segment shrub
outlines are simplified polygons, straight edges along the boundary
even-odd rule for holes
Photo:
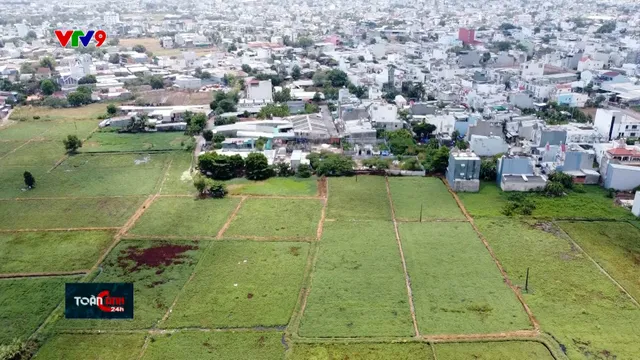
[[[548,181],[543,191],[543,195],[550,197],[559,197],[564,195],[565,193],[565,188],[562,183],[555,181]]]
[[[556,182],[561,184],[565,189],[570,190],[573,188],[573,178],[569,175],[562,172],[555,172],[549,176],[549,181],[552,182]]]
[[[297,169],[296,176],[296,177],[303,178],[307,178],[311,177],[312,173],[311,172],[311,168],[309,165],[305,164],[300,164]]]
[[[285,162],[281,162],[276,165],[276,168],[277,176],[282,177],[288,177],[292,175],[293,175],[293,173],[291,169],[289,164]]]
[[[577,193],[585,193],[586,191],[583,185],[581,184],[574,184],[573,187],[573,191]]]
[[[214,181],[209,187],[208,191],[209,191],[210,196],[214,198],[224,198],[228,193],[226,186],[223,182],[218,181]]]
[[[509,193],[507,196],[508,201],[503,207],[501,211],[504,215],[508,216],[521,215],[531,215],[536,207],[535,203],[524,193],[517,192],[515,193]]]

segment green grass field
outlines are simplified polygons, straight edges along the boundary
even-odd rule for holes
[[[111,131],[100,131],[92,134],[83,145],[80,151],[85,152],[113,152],[136,151],[179,150],[184,149],[186,144],[188,144],[190,137],[179,132],[136,133],[138,134],[123,133],[119,133]]]
[[[49,120],[63,120],[72,121],[97,119],[101,115],[106,114],[106,110],[107,104],[103,103],[95,103],[90,105],[74,108],[54,108],[34,106],[26,106],[18,107],[11,113],[10,120],[30,122],[46,122]],[[36,120],[32,118],[39,115],[40,119]]]
[[[354,360],[387,360],[392,359],[415,360],[433,360],[432,350],[429,345],[425,343],[389,344],[373,344],[295,344],[292,349],[285,358],[288,360],[333,360],[343,359]]]
[[[139,329],[152,327],[163,317],[193,271],[202,253],[199,243],[190,241],[144,241],[140,240],[130,241],[125,240],[119,243],[107,257],[101,266],[102,272],[92,281],[105,283],[116,282],[134,282],[134,319],[113,321],[74,319],[62,319],[55,325],[61,328],[86,329]]]
[[[272,236],[315,237],[321,213],[322,204],[321,200],[277,199],[246,199],[224,236]]]
[[[169,335],[161,335],[155,336],[146,351],[143,360],[176,360],[209,359],[242,360],[250,359],[263,360],[279,360],[283,358],[284,348],[281,342],[282,334],[275,332],[246,332],[224,333],[185,332]]]
[[[289,196],[314,196],[318,194],[317,185],[317,178],[313,177],[305,179],[292,177],[275,177],[264,181],[250,181],[229,185],[229,189],[232,194],[247,195],[266,195]]]
[[[192,153],[179,151],[172,153],[172,161],[167,173],[165,182],[162,189],[162,194],[195,194],[196,191],[193,185],[193,180],[190,171],[192,160]]]
[[[433,223],[400,223],[399,228],[412,285],[413,295],[420,332],[424,334],[435,334],[494,333],[531,328],[525,312],[513,292],[505,283],[489,253],[468,223]]]
[[[1,157],[7,154],[13,150],[24,144],[24,141],[19,141],[7,140],[1,139],[0,144],[0,157]],[[0,135],[2,135],[2,132],[0,132]]]
[[[501,342],[456,343],[444,344],[434,344],[437,359],[476,360],[511,360],[515,359],[522,360],[553,360],[554,358],[543,344],[532,341],[505,341]]]
[[[162,327],[166,328],[181,327],[242,327],[287,325],[299,293],[309,246],[305,243],[285,243],[232,241],[212,242],[196,271],[195,276],[182,293],[172,313]]]
[[[60,359],[71,360],[86,360],[91,359],[100,360],[104,359],[117,360],[133,360],[137,359],[144,342],[144,334],[60,334],[54,336],[45,343],[34,358],[38,360],[56,360]]]
[[[386,193],[385,178],[377,176],[360,176],[356,177],[329,178],[329,200],[327,212],[327,218],[344,221],[351,220],[391,220],[391,214],[389,202]]]
[[[140,197],[127,197],[125,198],[72,199],[33,200],[13,201],[4,201],[0,203],[0,229],[35,229],[89,227],[113,227],[122,226],[144,200]]]
[[[569,358],[574,359],[588,358],[593,354],[600,356],[607,354],[608,358],[631,359],[640,354],[640,330],[637,325],[640,320],[640,310],[603,274],[580,252],[569,244],[568,240],[537,228],[514,220],[500,219],[485,219],[476,221],[514,283],[524,288],[526,270],[530,267],[529,292],[523,295],[544,330],[554,336],[566,349]]]
[[[640,300],[640,230],[627,222],[614,223],[610,222],[559,222],[558,225],[593,258],[631,294],[636,300]]]
[[[312,277],[311,291],[300,327],[301,336],[322,337],[351,336],[412,336],[412,324],[401,262],[392,223],[380,221],[374,222],[338,222],[325,222],[318,257],[317,264]]]
[[[24,142],[30,139],[43,137],[48,131],[56,125],[56,123],[52,121],[33,121],[31,122],[17,122],[0,128],[0,139],[5,140],[21,141]]]
[[[87,269],[93,265],[101,254],[113,240],[114,232],[104,231],[97,231],[89,232],[80,231],[76,232],[35,232],[13,233],[0,233],[0,273],[37,272],[46,272],[69,271]]]
[[[62,142],[42,141],[29,143],[3,158],[0,162],[0,167],[22,167],[26,166],[31,167],[44,167],[51,168],[60,159],[64,156],[65,150]]]
[[[185,236],[216,236],[239,202],[239,198],[211,199],[198,199],[186,197],[161,197],[156,199],[140,218],[130,232],[136,235],[162,235]]]
[[[78,281],[78,277],[53,277],[49,278],[17,279],[0,279],[0,330],[0,345],[8,344],[15,338],[26,340],[44,321],[55,307],[63,300],[64,290],[64,283]]]
[[[420,217],[420,211],[422,205],[422,219],[464,219],[464,216],[458,207],[455,201],[441,180],[437,178],[429,177],[390,177],[389,183],[393,201],[396,218],[399,220],[412,221],[418,221]]]
[[[572,192],[567,196],[559,198],[551,198],[535,194],[528,195],[534,202],[537,208],[533,211],[532,218],[544,218],[565,219],[574,218],[597,219],[632,219],[633,217],[629,211],[614,205],[613,199],[606,197],[605,189],[595,186],[584,186],[585,193]],[[505,217],[500,211],[507,202],[507,193],[503,192],[493,183],[482,182],[479,193],[457,193],[471,215],[475,217]]]
[[[69,135],[75,135],[82,140],[86,139],[92,132],[98,128],[99,120],[84,120],[82,121],[54,121],[52,127],[42,135],[42,138],[48,141],[54,142],[62,147],[62,140],[66,138]],[[83,142],[83,147],[86,145]]]

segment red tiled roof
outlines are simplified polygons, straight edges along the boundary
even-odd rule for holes
[[[634,149],[616,148],[607,151],[610,155],[617,156],[640,156],[640,152]]]

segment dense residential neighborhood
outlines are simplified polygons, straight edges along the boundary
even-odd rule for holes
[[[0,360],[55,359],[521,359],[640,359],[640,218],[640,3],[632,1],[445,1],[221,2],[101,1],[94,3],[6,0],[0,12],[0,329]]]

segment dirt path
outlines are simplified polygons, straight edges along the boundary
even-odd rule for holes
[[[49,272],[42,272],[20,273],[12,273],[0,274],[0,279],[19,278],[43,277],[67,276],[76,275],[83,275],[87,274],[90,270],[77,270],[73,271]]]
[[[236,207],[223,226],[218,232],[216,238],[220,240],[229,227],[231,223],[236,216],[242,205],[246,199],[247,197],[245,196],[240,198],[241,199]]]
[[[327,198],[327,192],[328,182],[327,177],[323,176],[318,180],[317,184],[318,192],[317,191],[318,197],[324,198]]]
[[[516,286],[514,286],[500,262],[497,258],[491,247],[476,225],[473,219],[464,206],[464,205],[457,195],[451,188],[446,179],[442,178],[441,179],[465,216],[491,256],[500,272],[505,282],[513,291],[523,307],[528,316],[529,320],[533,327],[537,335],[541,329],[538,321],[534,316],[528,305],[525,301],[521,293]]]
[[[6,198],[0,199],[0,201],[18,201],[41,200],[79,200],[96,199],[119,198],[131,198],[142,197],[145,195],[107,195],[103,196],[79,196],[57,197],[33,197],[11,198]]]
[[[400,254],[403,270],[407,292],[409,300],[410,309],[414,330],[415,336],[418,337],[420,336],[415,309],[414,301],[413,299],[410,278],[408,274],[407,267],[402,245],[395,214],[395,211],[389,185],[388,177],[385,176],[385,182],[387,195],[390,205],[395,234],[396,239]]]
[[[507,339],[518,338],[537,338],[539,335],[539,331],[535,330],[516,330],[516,331],[496,333],[476,334],[456,334],[434,335],[426,335],[421,338],[427,341],[435,343],[440,342],[448,342],[467,341],[478,340],[476,341],[489,340]]]

